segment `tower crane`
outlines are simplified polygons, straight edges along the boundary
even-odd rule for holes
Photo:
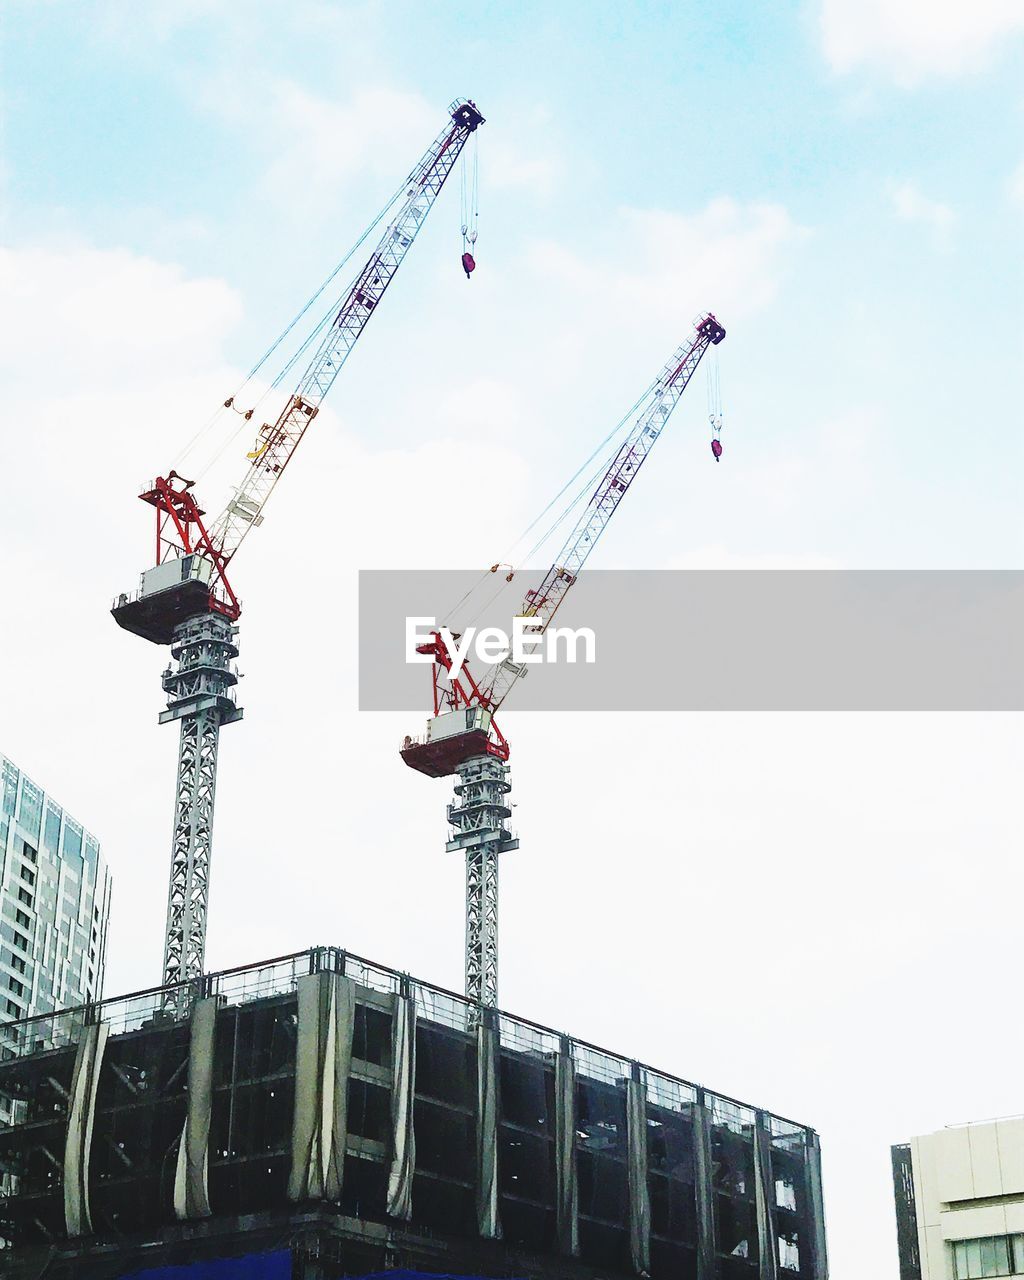
[[[407,738],[399,754],[408,766],[431,777],[457,776],[454,801],[447,809],[452,835],[446,850],[466,853],[466,912],[465,979],[467,997],[485,1006],[497,1005],[498,961],[498,856],[519,846],[505,824],[512,814],[507,804],[510,748],[494,718],[516,683],[529,669],[506,656],[477,680],[466,667],[452,680],[452,658],[440,630],[417,650],[433,657],[433,711],[424,739]],[[537,587],[527,591],[520,617],[531,619],[524,627],[525,636],[539,637],[547,629],[661,433],[708,348],[723,342],[725,330],[712,313],[699,318],[691,336],[674,352],[640,402],[640,413],[553,563]],[[712,449],[716,460],[722,454],[716,426]]]
[[[324,317],[323,336],[297,384],[275,421],[260,426],[240,484],[219,515],[208,524],[190,482],[171,469],[139,496],[156,511],[155,565],[142,574],[138,593],[120,595],[111,612],[121,627],[158,645],[170,645],[172,660],[161,680],[168,700],[159,723],[181,721],[162,983],[169,986],[202,977],[204,962],[215,791],[220,728],[243,716],[234,699],[236,643],[241,604],[227,572],[249,531],[262,523],[267,502],[319,408],[402,263],[466,143],[485,119],[472,101],[459,99],[450,106],[447,120],[390,204],[396,211],[332,317]],[[316,340],[318,328],[299,351]]]

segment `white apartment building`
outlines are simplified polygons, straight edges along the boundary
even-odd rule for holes
[[[989,1277],[1024,1276],[1024,1116],[947,1127],[892,1148],[901,1280],[985,1280]]]

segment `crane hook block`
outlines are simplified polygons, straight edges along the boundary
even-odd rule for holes
[[[717,462],[723,454],[723,447],[719,439],[716,438],[711,441],[711,447],[713,455]]]
[[[466,275],[467,281],[476,267],[475,259],[472,254],[467,251],[462,254],[461,262]]]

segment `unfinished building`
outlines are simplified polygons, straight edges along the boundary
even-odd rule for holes
[[[654,1280],[827,1280],[818,1142],[813,1130],[332,948],[318,949],[184,983],[0,1027],[0,1092],[12,1101],[13,1122],[0,1133],[2,1274],[16,1280],[103,1280],[204,1261],[218,1274],[330,1279],[400,1268],[453,1275],[586,1278],[647,1275]]]

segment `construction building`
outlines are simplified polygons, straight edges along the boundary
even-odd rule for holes
[[[578,1280],[644,1275],[660,1280],[821,1280],[827,1277],[818,1138],[814,1130],[334,949],[317,949],[193,982],[11,1023],[0,1028],[0,1088],[18,1101],[14,1124],[0,1132],[0,1165],[9,1182],[0,1206],[0,1233],[7,1248],[3,1273],[14,1280],[103,1280],[130,1275],[274,1276],[324,1280],[396,1269],[451,1275]]]
[[[102,990],[111,884],[98,841],[5,757],[0,756],[2,775],[0,813],[0,1020],[24,1019],[95,1000]],[[0,1121],[9,1117],[9,1105],[0,1090]]]
[[[892,1147],[892,1156],[901,1280],[979,1280],[983,1278],[1024,1275],[1024,1117],[1016,1117],[948,1127]]]

